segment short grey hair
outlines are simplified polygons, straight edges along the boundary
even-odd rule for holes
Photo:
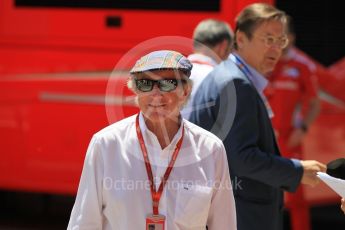
[[[212,48],[218,44],[225,40],[229,41],[229,43],[232,43],[233,37],[233,32],[229,25],[226,22],[214,19],[208,19],[201,21],[196,27],[193,34],[194,45],[195,49],[202,45],[204,45],[210,48]]]

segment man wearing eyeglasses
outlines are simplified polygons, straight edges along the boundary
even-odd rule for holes
[[[189,96],[192,87],[189,77],[191,73],[192,65],[187,58],[178,52],[167,50],[161,50],[152,52],[140,58],[130,72],[131,76],[128,81],[128,87],[135,93],[137,102],[140,110],[139,114],[126,118],[107,127],[94,135],[88,149],[77,195],[69,223],[68,229],[75,229],[136,230],[140,229],[173,230],[204,230],[207,225],[209,230],[236,230],[236,213],[225,148],[221,140],[211,133],[189,122],[181,117],[180,111]]]
[[[282,229],[283,207],[283,191],[295,191],[300,183],[316,185],[319,181],[316,175],[317,171],[326,171],[326,166],[316,161],[303,161],[281,157],[276,141],[270,119],[273,113],[263,92],[267,84],[266,75],[273,70],[288,42],[286,31],[286,17],[285,13],[267,4],[255,3],[242,10],[236,19],[234,52],[230,55],[229,59],[219,64],[204,80],[196,93],[193,102],[193,106],[200,108],[191,114],[191,121],[214,133],[223,140],[228,156],[231,177],[234,184],[234,192],[236,207],[238,230],[277,230]]]

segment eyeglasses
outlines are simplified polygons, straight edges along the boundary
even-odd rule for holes
[[[145,92],[149,92],[153,90],[154,84],[157,84],[161,92],[170,92],[176,89],[179,83],[180,82],[185,83],[186,81],[187,80],[167,79],[156,80],[146,79],[136,79],[135,77],[134,81],[135,79],[136,88],[140,91]]]
[[[289,41],[287,37],[283,37],[277,38],[273,36],[261,36],[260,38],[262,39],[267,47],[273,47],[271,46],[276,45],[280,48],[283,49],[287,47]]]

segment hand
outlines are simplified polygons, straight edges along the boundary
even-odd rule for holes
[[[320,181],[318,177],[317,176],[317,172],[326,172],[326,165],[314,160],[304,160],[306,161],[301,161],[302,166],[304,170],[301,182],[302,184],[306,184],[312,186],[313,186],[317,185]]]
[[[287,141],[287,146],[288,148],[292,148],[296,147],[300,145],[304,137],[305,133],[301,128],[295,128],[289,138],[288,143]]]
[[[342,198],[341,203],[341,208],[345,215],[345,198]]]

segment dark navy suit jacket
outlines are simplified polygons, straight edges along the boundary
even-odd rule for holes
[[[236,206],[238,230],[273,230],[282,229],[283,190],[295,191],[300,182],[303,172],[300,162],[281,157],[274,135],[270,119],[262,99],[255,88],[244,74],[232,60],[228,59],[217,66],[203,81],[192,102],[195,109],[190,118],[191,121],[207,130],[211,131],[223,140],[227,153],[234,192]]]

